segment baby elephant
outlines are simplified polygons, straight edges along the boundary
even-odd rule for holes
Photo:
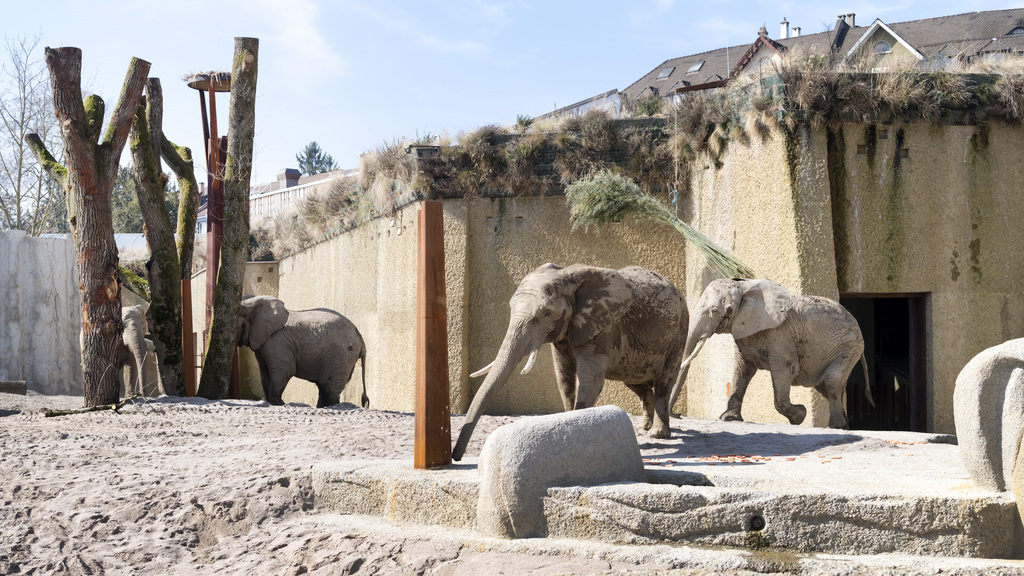
[[[362,362],[363,384],[361,403],[364,408],[369,406],[365,383],[365,344],[358,330],[350,320],[333,310],[321,309],[289,311],[280,300],[267,296],[257,296],[244,299],[241,303],[238,320],[238,344],[250,347],[256,356],[265,398],[270,404],[281,405],[283,392],[291,377],[297,377],[313,382],[319,390],[317,408],[339,403],[340,394],[352,376],[357,358]]]

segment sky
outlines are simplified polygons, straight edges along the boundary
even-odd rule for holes
[[[856,13],[857,25],[867,26],[877,18],[890,23],[977,11],[1024,7],[1024,1],[935,0],[841,1],[734,1],[630,0],[617,2],[564,0],[442,0],[431,2],[415,0],[92,0],[49,0],[43,3],[3,0],[0,34],[7,39],[39,37],[38,59],[44,46],[82,48],[84,89],[105,98],[108,114],[117,100],[131,56],[151,62],[150,76],[161,78],[164,96],[164,132],[171,141],[193,148],[199,181],[206,181],[198,94],[181,80],[190,73],[230,69],[235,36],[259,38],[253,184],[274,180],[281,169],[298,166],[294,156],[310,141],[315,141],[344,168],[358,168],[360,154],[399,140],[442,134],[457,135],[488,124],[511,125],[519,115],[536,116],[613,89],[623,89],[666,60],[725,46],[751,43],[762,25],[777,39],[783,17],[809,35],[832,27],[838,14]],[[219,134],[226,134],[229,100],[227,93],[218,97]]]

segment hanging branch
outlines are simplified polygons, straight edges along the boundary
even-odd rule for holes
[[[629,213],[645,216],[670,225],[685,237],[704,257],[708,265],[723,277],[754,278],[755,274],[753,270],[741,262],[726,250],[716,245],[707,237],[677,217],[656,199],[643,193],[633,181],[623,176],[604,170],[590,177],[575,182],[566,189],[567,202],[570,207],[570,218],[574,230],[581,226],[588,231],[591,225],[598,228],[609,223],[621,221]]]

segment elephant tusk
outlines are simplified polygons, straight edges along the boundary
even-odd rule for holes
[[[681,370],[687,367],[688,365],[700,351],[707,340],[706,338],[699,341],[694,350],[690,355],[690,356],[683,361],[680,367]]]
[[[495,361],[492,361],[491,363],[475,372],[471,373],[469,377],[473,378],[485,375],[489,372]]]
[[[534,349],[530,354],[526,364],[521,373],[522,374],[526,374],[530,372],[533,366],[537,356],[538,349]]]

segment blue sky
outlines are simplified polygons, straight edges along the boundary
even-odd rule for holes
[[[1023,7],[1024,2],[955,0],[865,2],[753,1],[682,2],[674,0],[598,1],[468,0],[413,1],[241,0],[94,0],[50,0],[44,4],[21,2],[3,8],[0,31],[6,37],[39,35],[41,47],[75,46],[83,49],[83,75],[88,88],[106,99],[108,114],[118,95],[131,56],[152,62],[151,76],[161,77],[165,99],[164,131],[172,141],[203,150],[198,96],[180,80],[189,73],[229,68],[235,35],[260,38],[254,183],[272,180],[280,169],[295,166],[295,153],[314,139],[344,167],[358,167],[359,154],[399,138],[470,130],[483,125],[513,123],[519,114],[535,116],[614,88],[621,89],[670,58],[753,41],[761,24],[776,38],[783,17],[808,35],[831,27],[839,13],[856,13],[858,25],[868,25],[877,17],[888,23],[976,11]],[[226,131],[227,95],[218,101],[222,135]]]

